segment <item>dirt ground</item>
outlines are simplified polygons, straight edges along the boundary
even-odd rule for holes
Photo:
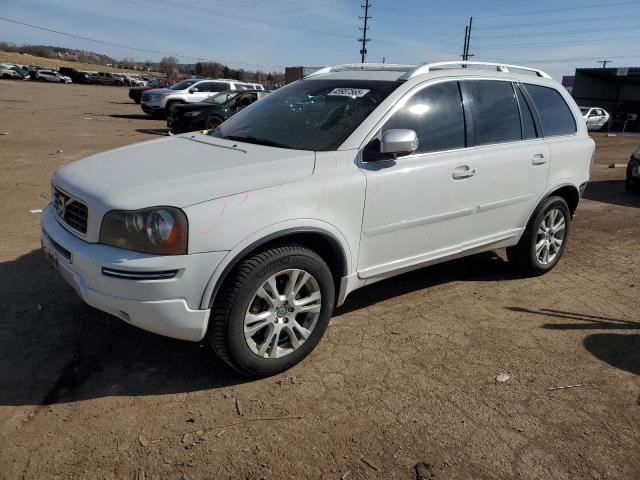
[[[147,118],[128,98],[125,88],[0,81],[0,375],[0,478],[337,479],[416,479],[415,464],[429,464],[424,479],[640,479],[640,199],[624,192],[624,169],[607,169],[609,162],[626,163],[640,137],[594,135],[599,146],[592,181],[575,217],[566,254],[554,272],[533,280],[512,275],[502,253],[479,255],[418,271],[359,290],[337,311],[325,338],[306,361],[284,374],[263,380],[243,379],[213,359],[206,347],[145,333],[86,306],[50,268],[39,248],[39,214],[29,212],[47,205],[51,174],[57,167],[95,152],[152,138],[164,130],[164,122]],[[511,375],[506,383],[495,382],[499,372]]]

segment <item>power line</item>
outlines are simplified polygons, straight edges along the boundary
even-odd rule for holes
[[[509,63],[530,64],[539,63],[537,64],[554,63],[562,63],[584,61],[597,61],[602,57],[581,57],[579,58],[553,59],[529,59],[507,60],[502,61],[502,63]],[[626,55],[610,56],[610,59],[627,58],[640,58],[640,54],[629,54],[631,55]]]
[[[361,53],[361,63],[365,63],[365,60],[367,52],[366,44],[371,40],[367,38],[368,24],[368,20],[372,18],[372,17],[368,15],[371,5],[369,1],[365,0],[365,5],[361,5],[362,8],[364,8],[364,17],[359,17],[359,19],[363,20],[363,26],[359,28],[363,31],[362,38],[357,39],[361,44],[360,55]]]
[[[24,26],[61,35],[92,42],[136,51],[167,56],[172,56],[191,59],[199,61],[205,61],[225,63],[250,66],[261,66],[277,68],[284,68],[284,65],[277,65],[243,62],[231,60],[224,60],[220,59],[216,60],[193,56],[140,48],[106,41],[78,35],[31,24],[7,18],[0,17],[0,20],[7,22]]]
[[[560,46],[565,46],[592,45],[597,43],[617,41],[634,40],[640,40],[640,37],[601,38],[594,40],[582,40],[561,42],[557,42],[534,44],[515,44],[503,45],[505,44],[497,45],[486,45],[479,46],[480,50],[493,49],[529,48],[540,48]]]
[[[544,37],[552,35],[564,35],[575,34],[590,35],[595,32],[618,30],[640,29],[640,26],[630,26],[626,27],[613,27],[591,28],[588,30],[583,29],[579,30],[572,30],[558,31],[534,33],[524,33],[516,34],[498,35],[474,37],[478,40],[510,38],[533,37]]]
[[[638,5],[639,1],[627,1],[623,2],[601,4],[594,4],[563,8],[532,11],[501,14],[483,15],[477,17],[482,18],[490,18],[514,16],[529,15],[536,15],[546,13],[551,13],[589,9],[600,8],[608,8],[614,6],[632,5],[633,4]]]
[[[479,29],[485,30],[490,29],[524,28],[536,26],[551,25],[559,24],[576,23],[598,21],[605,21],[623,18],[629,18],[630,14],[627,13],[622,15],[602,16],[597,17],[565,19],[561,20],[556,20],[540,22],[517,24],[508,24],[476,27]]]

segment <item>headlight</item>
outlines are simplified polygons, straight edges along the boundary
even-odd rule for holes
[[[636,160],[640,161],[640,147],[639,147],[634,151],[633,156]]]
[[[171,207],[154,207],[135,211],[111,211],[104,216],[100,231],[100,243],[130,250],[146,253],[173,255],[187,254],[188,224],[185,214],[179,209]]]
[[[190,111],[185,113],[184,116],[189,117],[195,117],[201,114],[202,112],[198,110],[196,111]]]

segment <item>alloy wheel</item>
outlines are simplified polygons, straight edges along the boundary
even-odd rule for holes
[[[564,242],[566,227],[566,221],[564,212],[558,208],[553,208],[545,215],[538,229],[535,248],[535,253],[538,260],[542,265],[548,265],[554,261],[558,255]]]
[[[322,297],[319,285],[316,279],[306,271],[298,269],[289,269],[274,274],[261,285],[254,294],[244,317],[244,334],[248,347],[257,355],[264,358],[281,358],[292,353],[303,345],[314,329],[321,311],[321,303]]]

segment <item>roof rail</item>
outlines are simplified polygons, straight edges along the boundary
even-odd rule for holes
[[[343,64],[330,66],[321,68],[305,76],[304,78],[306,78],[335,72],[361,70],[376,71],[391,71],[408,72],[417,67],[413,65],[380,63],[354,63],[350,64]]]
[[[407,80],[421,74],[427,73],[434,70],[456,66],[487,66],[496,67],[497,71],[508,73],[512,69],[534,72],[537,76],[545,78],[551,78],[547,73],[541,70],[528,67],[506,64],[489,62],[469,61],[450,61],[446,62],[439,62],[421,65],[414,68],[401,77],[400,80]]]

